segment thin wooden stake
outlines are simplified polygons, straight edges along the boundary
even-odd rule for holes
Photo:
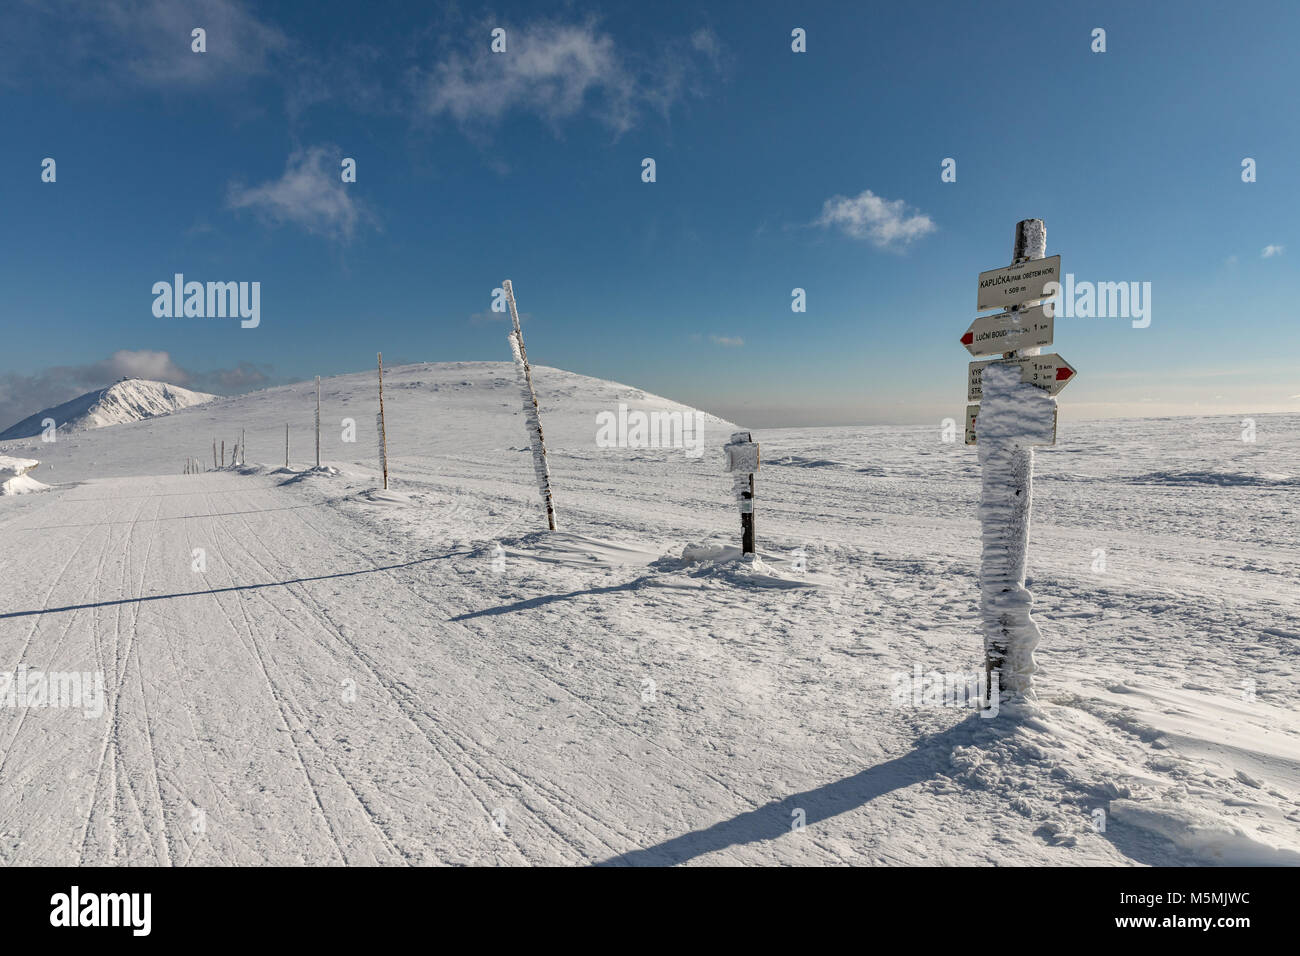
[[[388,463],[386,445],[386,434],[383,389],[383,376],[382,353],[377,353],[378,361],[379,396],[379,429],[380,451],[383,479],[383,489],[388,490]]]
[[[557,530],[556,516],[549,474],[549,468],[537,400],[522,334],[511,280],[505,280],[503,284],[514,328],[510,334],[517,365],[522,378],[524,409],[531,440],[535,473],[546,509],[549,531]]]

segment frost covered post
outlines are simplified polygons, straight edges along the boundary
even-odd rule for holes
[[[286,422],[285,431],[285,468],[289,468],[289,426]]]
[[[742,538],[742,554],[755,554],[754,495],[755,488],[754,475],[760,468],[760,445],[752,441],[751,432],[737,432],[732,434],[729,443],[722,448],[725,456],[725,470],[733,475],[733,489],[741,516]]]
[[[526,354],[511,281],[505,280],[502,287],[506,296],[513,325],[509,338],[519,378],[526,424],[530,439],[535,474],[546,509],[549,530],[556,531],[556,516],[551,488],[548,462],[540,418],[539,408],[531,377],[531,371]]]
[[[388,467],[386,447],[386,435],[384,410],[382,353],[377,353],[378,361],[378,381],[379,399],[378,426],[379,454],[383,477],[383,489],[388,490]]]
[[[321,468],[320,455],[320,425],[321,421],[320,402],[320,377],[316,375],[316,407],[315,420],[316,442],[316,469]]]
[[[1052,344],[1052,311],[1041,306],[1026,311],[1025,304],[1051,296],[1050,286],[1061,278],[1059,256],[1045,260],[1046,236],[1043,220],[1031,219],[1017,223],[1012,266],[980,274],[978,310],[1006,307],[1001,314],[977,320],[961,341],[975,355],[1006,348],[1000,359],[971,364],[968,399],[981,403],[968,409],[967,419],[977,444],[982,473],[980,515],[982,528],[981,611],[988,692],[1033,699],[1034,650],[1042,637],[1031,615],[1033,596],[1025,587],[1027,549],[1032,506],[1033,446],[1054,444],[1056,431],[1056,394],[1072,377],[1075,371],[1057,355],[1041,355],[1041,345]]]

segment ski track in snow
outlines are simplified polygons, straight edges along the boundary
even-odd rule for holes
[[[957,709],[895,706],[891,674],[980,666],[978,476],[973,450],[941,443],[931,429],[814,429],[755,432],[765,462],[757,478],[757,532],[768,575],[679,560],[687,543],[735,543],[740,526],[717,449],[735,427],[711,418],[704,459],[658,449],[595,449],[595,412],[623,402],[669,408],[641,391],[534,366],[564,531],[547,535],[509,364],[460,363],[385,369],[392,491],[375,491],[377,466],[326,431],[323,454],[341,472],[278,471],[286,417],[306,452],[315,388],[307,384],[220,401],[151,421],[102,429],[42,448],[6,447],[56,466],[39,476],[53,491],[0,500],[0,669],[102,671],[106,698],[101,718],[49,707],[0,707],[0,861],[11,864],[1027,864],[1291,863],[1300,851],[1300,718],[1296,718],[1300,556],[1291,477],[1300,474],[1300,419],[1261,416],[1259,445],[1235,442],[1235,419],[1070,423],[1063,404],[1060,446],[1039,452],[1029,562],[1039,645],[1036,708],[987,720]],[[242,426],[266,466],[180,476],[183,459]],[[369,425],[370,375],[322,380],[326,412]],[[797,547],[808,552],[805,576],[788,567]],[[206,550],[206,571],[191,571],[194,548]],[[1094,810],[1108,812],[1106,832],[1093,828]]]

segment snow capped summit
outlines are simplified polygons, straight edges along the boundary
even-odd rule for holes
[[[151,418],[215,399],[215,395],[193,391],[166,383],[141,379],[124,378],[106,388],[94,390],[60,405],[37,412],[0,433],[0,440],[12,440],[40,436],[45,419],[54,419],[60,432],[82,431]]]

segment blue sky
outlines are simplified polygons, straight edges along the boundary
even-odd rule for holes
[[[1300,134],[1295,108],[1300,7],[1292,3],[1006,4],[725,3],[460,5],[139,0],[15,2],[0,11],[0,198],[5,253],[0,256],[0,417],[14,419],[127,373],[225,392],[369,368],[380,349],[388,362],[510,359],[503,317],[489,311],[494,287],[513,279],[532,361],[636,385],[752,425],[936,422],[963,412],[967,356],[957,340],[974,316],[977,273],[1008,264],[1015,221],[1043,217],[1051,253],[1080,281],[1151,282],[1151,325],[1135,329],[1128,318],[1058,319],[1055,348],[1080,371],[1060,405],[1072,417],[1300,411],[1300,332],[1296,315]],[[261,326],[250,330],[229,319],[154,317],[152,286],[179,271],[191,280],[261,282]],[[340,182],[340,158],[356,159],[357,182]],[[207,30],[207,53],[191,52],[191,28]],[[506,29],[506,53],[490,53],[492,28]],[[791,52],[793,28],[806,30],[807,53]],[[956,159],[957,182],[940,182],[944,158]],[[791,312],[793,288],[806,289],[807,312]],[[1257,182],[1241,182],[1244,157],[1257,161]],[[642,158],[655,158],[657,182],[642,182]],[[57,181],[41,182],[43,158],[56,159]],[[1106,52],[1091,52],[1095,27],[1106,29]]]

